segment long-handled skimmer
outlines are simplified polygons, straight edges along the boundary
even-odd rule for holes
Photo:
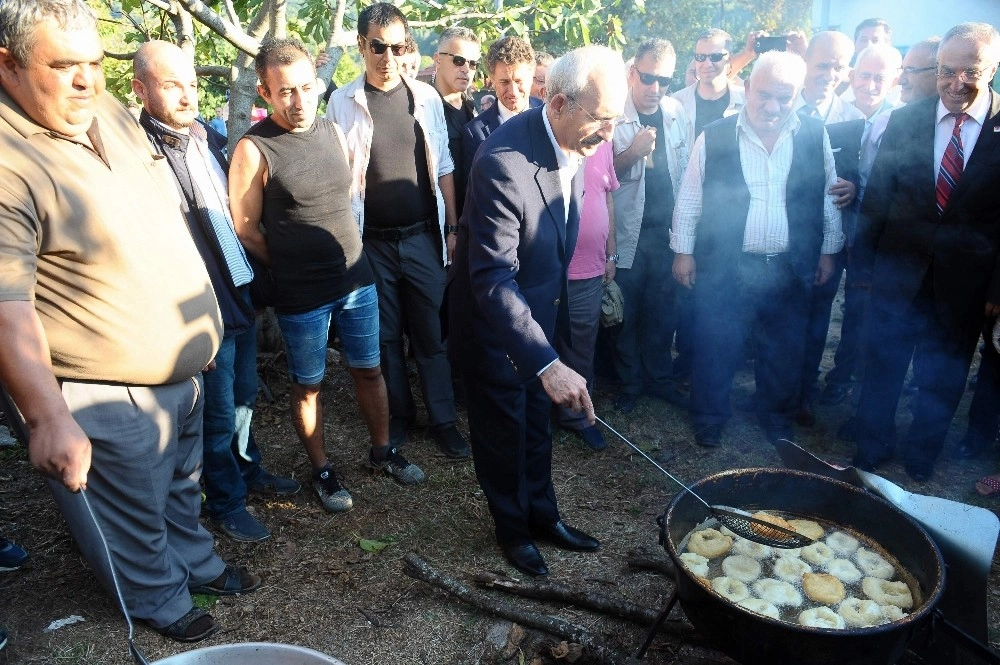
[[[723,505],[711,505],[689,487],[665,469],[655,460],[602,419],[596,416],[596,420],[652,464],[669,478],[688,492],[706,507],[719,522],[737,535],[757,543],[783,549],[793,549],[813,544],[815,540],[797,532],[752,516],[749,512]]]

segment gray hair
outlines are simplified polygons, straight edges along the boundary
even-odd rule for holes
[[[984,56],[989,63],[996,64],[1000,59],[1000,33],[991,25],[987,23],[967,22],[956,25],[947,32],[942,39],[940,45],[944,45],[948,40],[959,39],[966,41],[973,41],[985,47],[988,55]]]
[[[928,50],[933,60],[936,60],[937,53],[943,38],[939,36],[935,35],[915,43],[909,47],[908,52],[916,50],[924,49]]]
[[[782,82],[792,83],[800,90],[806,77],[807,68],[804,60],[796,54],[782,51],[770,51],[759,55],[755,63],[749,78],[751,85],[762,73],[767,72],[775,79]]]
[[[28,63],[29,56],[35,44],[35,32],[38,25],[47,20],[54,20],[63,30],[74,31],[97,30],[97,20],[93,11],[84,0],[0,0],[0,47],[6,48],[14,60],[23,67]]]
[[[440,48],[445,44],[454,40],[468,41],[479,45],[480,41],[475,32],[468,28],[461,26],[452,26],[444,29],[441,34],[438,41],[438,48]]]
[[[859,52],[855,60],[855,68],[864,59],[871,57],[879,57],[887,66],[887,68],[894,70],[899,70],[902,62],[902,56],[897,48],[884,44],[875,44],[866,47]]]
[[[548,70],[546,83],[550,99],[559,93],[575,101],[588,87],[593,73],[602,69],[612,72],[617,76],[625,69],[621,54],[605,46],[591,45],[570,51],[556,60]]]

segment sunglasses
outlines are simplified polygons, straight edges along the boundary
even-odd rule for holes
[[[446,52],[438,52],[439,55],[443,55],[450,56],[453,64],[457,67],[463,67],[468,63],[470,69],[475,70],[478,68],[479,60],[469,60],[462,56]]]
[[[661,88],[668,88],[672,82],[672,78],[665,76],[657,76],[653,74],[640,71],[636,67],[635,71],[640,81],[643,85],[650,86],[657,82]]]
[[[397,44],[388,44],[376,39],[367,39],[365,36],[360,38],[368,42],[371,52],[376,55],[383,55],[386,51],[391,49],[393,56],[397,57],[404,56],[406,49],[405,43]]]
[[[712,63],[717,63],[721,61],[729,55],[728,53],[713,53],[709,54],[694,54],[694,60],[700,63],[710,59]]]

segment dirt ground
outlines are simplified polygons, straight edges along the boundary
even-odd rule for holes
[[[217,533],[217,549],[227,560],[247,564],[264,577],[265,585],[255,594],[218,601],[210,610],[225,630],[200,646],[249,641],[272,641],[306,646],[339,658],[349,665],[514,663],[557,662],[548,648],[559,640],[530,632],[522,641],[508,623],[475,610],[403,574],[401,556],[414,551],[441,572],[463,581],[483,570],[518,576],[503,560],[492,538],[492,525],[470,463],[447,461],[426,435],[422,412],[403,452],[428,472],[427,483],[408,489],[366,472],[367,438],[345,370],[333,364],[324,387],[327,446],[356,502],[353,512],[335,517],[323,511],[310,488],[288,499],[252,497],[250,507],[273,532],[272,539],[257,545],[238,544]],[[0,663],[105,664],[129,662],[124,619],[79,556],[40,476],[32,470],[22,447],[0,447],[0,533],[30,549],[32,561],[19,572],[0,574],[0,623],[7,628],[11,642],[0,654]],[[660,608],[673,584],[659,573],[631,571],[625,561],[636,548],[660,553],[657,522],[676,488],[646,461],[609,437],[608,449],[593,453],[570,434],[555,432],[554,478],[562,512],[566,520],[603,540],[598,553],[580,554],[542,547],[553,580]],[[627,417],[612,411],[613,385],[604,384],[595,396],[598,413],[682,479],[695,480],[725,468],[782,465],[749,413],[737,412],[725,431],[722,448],[710,451],[694,446],[685,413],[656,399],[642,398],[635,412]],[[259,401],[255,433],[269,470],[308,482],[309,466],[287,418],[287,382],[280,357],[262,360],[261,373],[276,402]],[[960,463],[944,456],[932,481],[920,486],[909,480],[898,463],[890,464],[882,474],[907,489],[1000,510],[1000,501],[977,496],[972,481],[997,468],[997,457]],[[497,594],[497,598],[578,623],[625,651],[634,651],[645,635],[646,627],[558,604],[515,599]],[[795,431],[798,442],[829,462],[848,464],[854,447],[837,439],[835,431],[853,409],[847,404],[818,408],[818,425]],[[138,626],[137,642],[151,661],[189,649]],[[991,641],[1000,647],[1000,557],[995,557],[989,586]],[[650,664],[689,663],[675,643],[658,638],[647,658]],[[949,448],[964,434],[968,393],[949,437]],[[734,399],[752,392],[752,374],[744,370],[734,391]],[[378,553],[367,552],[359,546],[363,539],[388,544]],[[83,620],[51,630],[53,622],[75,616]],[[910,420],[906,402],[898,412],[901,426]]]

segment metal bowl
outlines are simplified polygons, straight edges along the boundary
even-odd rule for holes
[[[347,665],[342,661],[304,647],[284,644],[266,643],[240,643],[208,647],[174,655],[163,659],[154,661],[153,665]]]

